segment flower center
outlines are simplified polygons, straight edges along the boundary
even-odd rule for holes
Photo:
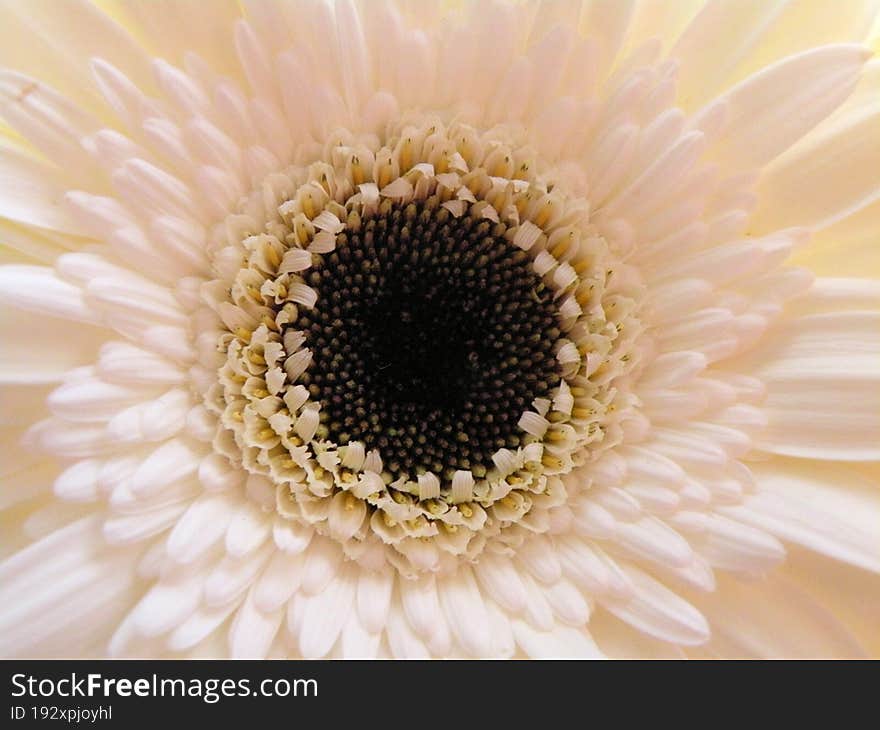
[[[433,206],[420,202],[384,206],[387,211],[337,235],[335,250],[315,263],[304,278],[317,293],[316,307],[303,310],[292,327],[304,331],[313,363],[300,379],[321,407],[319,434],[342,446],[354,440],[381,451],[386,472],[394,481],[402,476],[413,478],[429,470],[451,482],[456,470],[469,470],[478,478],[486,475],[498,448],[518,448],[526,435],[516,424],[533,399],[546,396],[561,377],[553,348],[560,334],[551,291],[534,271],[530,256],[504,238],[507,226],[469,217],[455,218],[433,200]]]
[[[216,278],[203,286],[207,322],[216,322],[217,378],[205,391],[205,403],[219,418],[214,447],[249,472],[248,490],[262,499],[274,487],[277,514],[339,541],[348,557],[374,569],[390,561],[402,574],[455,570],[456,555],[474,559],[485,549],[512,550],[530,533],[552,530],[554,510],[589,482],[573,471],[621,441],[623,420],[637,403],[626,386],[641,325],[637,317],[640,283],[601,234],[585,201],[567,195],[552,172],[530,162],[531,152],[512,129],[478,130],[431,116],[390,126],[381,137],[336,131],[317,161],[270,175],[213,233],[212,259]]]

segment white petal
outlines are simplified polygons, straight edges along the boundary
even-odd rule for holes
[[[168,582],[160,582],[153,586],[133,610],[132,620],[138,633],[148,638],[160,635],[178,626],[194,612],[198,605],[201,595],[204,576],[197,573],[180,581]]]
[[[525,591],[519,578],[518,573],[510,558],[503,556],[496,556],[487,554],[482,556],[480,561],[474,566],[474,573],[483,589],[501,606],[511,613],[516,614],[522,611],[525,607],[526,602]]]
[[[204,607],[199,609],[169,634],[167,642],[168,646],[171,650],[180,651],[190,649],[216,630],[237,607],[238,602],[232,602],[223,606],[212,608]]]
[[[590,630],[602,652],[606,655],[613,658],[662,659],[684,659],[684,653],[679,647],[657,639],[631,626],[603,609],[599,609],[590,619]]]
[[[704,643],[709,637],[710,633],[709,627],[703,615],[689,603],[643,572],[631,566],[621,566],[635,589],[635,596],[627,602],[603,601],[603,605],[619,618],[650,635],[674,643],[684,645],[692,645]]]
[[[260,510],[256,505],[249,503],[239,509],[227,528],[225,541],[227,552],[234,557],[241,557],[249,553],[261,545],[269,536],[271,528],[271,515]]]
[[[385,632],[392,655],[396,658],[405,659],[427,659],[431,655],[423,640],[414,633],[403,612],[398,606],[393,606],[388,616]]]
[[[227,556],[212,570],[205,581],[204,598],[207,605],[211,607],[220,606],[228,603],[236,598],[251,585],[262,568],[271,553],[270,545],[254,553],[238,558]]]
[[[560,580],[547,588],[546,597],[558,618],[563,622],[572,626],[579,627],[585,626],[590,616],[590,608],[582,593],[571,583],[565,580]]]
[[[624,554],[634,558],[672,567],[682,567],[688,565],[693,557],[689,543],[660,519],[653,517],[644,517],[637,521],[619,523],[615,531],[614,544],[623,550]]]
[[[5,656],[56,656],[60,653],[75,655],[91,643],[107,636],[107,621],[111,626],[122,617],[120,600],[124,603],[133,600],[134,563],[138,552],[131,550],[107,551],[100,534],[100,522],[96,515],[73,523],[32,544],[0,565],[0,597],[6,607],[2,616],[2,651]]]
[[[781,563],[786,555],[784,546],[776,539],[764,531],[717,514],[692,513],[687,515],[698,523],[700,536],[693,539],[692,545],[711,565],[728,571],[755,576],[764,574]],[[674,517],[672,523],[678,525]],[[682,530],[687,532],[686,525]]]
[[[381,571],[374,571],[362,570],[357,581],[357,609],[361,624],[368,633],[380,633],[388,613],[394,581],[394,574],[389,570]]]
[[[478,587],[471,571],[466,567],[461,567],[453,577],[439,579],[437,585],[440,602],[453,634],[462,648],[470,655],[476,657],[488,657],[491,651],[491,635],[488,616]]]
[[[194,473],[197,469],[201,460],[200,455],[188,444],[182,440],[175,439],[167,442],[158,447],[139,467],[131,479],[130,488],[137,495],[148,495],[160,489],[165,485],[178,481]]]
[[[5,306],[29,311],[42,315],[95,324],[101,321],[100,317],[85,301],[83,292],[80,288],[58,278],[51,269],[45,267],[18,265],[0,266],[0,301]]]
[[[314,595],[302,597],[305,603],[302,624],[298,636],[300,649],[305,658],[320,658],[328,653],[339,636],[353,606],[356,589],[356,581],[353,569],[347,566],[334,577],[323,591]]]
[[[53,486],[55,494],[62,499],[74,501],[92,501],[98,497],[98,475],[102,464],[99,460],[91,459],[77,462],[66,470],[58,477]]]
[[[552,631],[544,632],[535,631],[531,626],[520,620],[514,620],[512,624],[513,630],[517,643],[528,656],[534,658],[600,658],[604,656],[585,629],[574,629],[562,626],[556,627]]]
[[[283,608],[277,608],[271,612],[265,613],[257,607],[252,590],[237,613],[230,631],[229,640],[231,658],[263,658],[267,655],[284,615]]]
[[[170,505],[146,512],[110,517],[104,524],[103,533],[106,540],[111,544],[124,544],[138,542],[161,532],[176,524],[188,507],[187,503],[180,503]]]
[[[544,536],[534,536],[523,544],[517,554],[517,558],[535,578],[546,583],[553,583],[561,577],[562,571],[559,560],[551,542]]]
[[[381,639],[381,634],[371,634],[364,629],[356,612],[351,611],[342,632],[341,643],[341,653],[344,658],[359,658],[368,659],[377,657]]]
[[[319,593],[334,581],[342,564],[343,553],[338,544],[326,539],[314,539],[310,544],[306,556],[302,579],[302,591],[309,596]]]
[[[48,404],[54,414],[73,421],[106,421],[122,409],[144,399],[144,390],[107,383],[93,377],[71,378],[52,392],[48,399]]]
[[[434,648],[435,643],[446,644],[447,652],[450,639],[450,634],[446,618],[440,606],[436,582],[434,576],[429,575],[410,580],[399,580],[398,584],[402,610],[416,636],[424,638]]]
[[[180,519],[169,536],[167,546],[169,556],[181,563],[191,562],[206,551],[221,538],[240,504],[238,499],[219,494],[201,497],[191,505]]]
[[[298,590],[302,574],[303,554],[292,555],[279,550],[273,554],[263,572],[258,579],[254,588],[254,601],[257,608],[267,614],[284,605],[293,594]]]
[[[109,381],[125,384],[170,385],[183,383],[184,373],[175,365],[151,352],[123,342],[110,342],[102,348],[98,366],[100,374]]]

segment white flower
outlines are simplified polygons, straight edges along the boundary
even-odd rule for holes
[[[663,3],[341,2],[121,3],[108,14],[84,2],[14,2],[4,7],[0,83],[4,132],[0,162],[3,450],[4,548],[0,587],[2,655],[471,656],[848,656],[880,651],[876,622],[880,564],[880,288],[876,276],[880,230],[880,66],[870,47],[878,3]]]

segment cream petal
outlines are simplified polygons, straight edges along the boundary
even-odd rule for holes
[[[53,488],[53,483],[58,475],[58,468],[54,463],[41,461],[34,459],[19,459],[14,462],[10,459],[0,475],[2,486],[0,490],[0,509],[5,510],[16,504],[27,501],[48,493]]]
[[[880,193],[876,171],[880,164],[880,143],[876,130],[880,124],[880,62],[874,61],[867,67],[861,89],[847,105],[766,169],[757,188],[759,204],[750,227],[758,233],[794,224],[817,229],[825,228],[876,202]]]
[[[705,646],[706,650],[718,656],[733,658],[832,658],[863,657],[864,652],[844,626],[833,615],[803,592],[779,577],[762,581],[760,587],[725,577],[717,591],[701,599],[700,605],[713,627],[713,639]]]
[[[0,70],[0,116],[47,159],[57,166],[57,178],[81,185],[85,183],[104,188],[106,184],[95,159],[80,143],[80,139],[92,134],[100,126],[97,121],[50,87],[28,76],[9,70]]]
[[[607,592],[610,578],[609,573],[609,568],[595,549],[588,543],[576,538],[567,537],[563,540],[554,540],[556,551],[565,576],[590,595],[597,596]]]
[[[880,603],[880,575],[869,573],[859,568],[838,561],[819,553],[792,546],[785,564],[780,570],[781,575],[811,597],[817,603],[822,606],[847,627],[851,634],[870,656],[880,656],[880,638],[876,618],[876,608]]]
[[[880,308],[880,281],[866,278],[828,277],[815,278],[808,291],[791,303],[790,308],[793,314],[802,315],[840,313],[855,311],[870,311]]]
[[[125,69],[138,83],[149,87],[150,78],[146,54],[134,41],[127,31],[115,22],[112,16],[88,0],[73,0],[60,6],[51,0],[37,0],[28,3],[4,2],[3,40],[0,44],[0,64],[35,75],[60,89],[70,90],[71,97],[101,113],[89,86],[89,63],[98,48],[103,57]]]
[[[877,539],[877,526],[880,519],[880,497],[876,485],[844,465],[777,459],[752,466],[758,486],[758,492],[747,497],[742,505],[720,508],[721,512],[747,524],[751,524],[783,539],[868,570],[880,572],[880,546]]]
[[[861,43],[867,40],[872,26],[880,11],[874,0],[841,0],[832,7],[824,3],[802,2],[785,2],[766,29],[758,44],[746,55],[736,71],[737,76],[746,75],[781,58],[797,53],[809,48],[831,43]]]
[[[825,277],[861,277],[878,272],[878,264],[876,252],[876,231],[880,229],[880,197],[856,211],[826,225],[816,231],[805,249],[795,254],[792,260],[793,264],[807,266],[818,275]]]
[[[76,236],[89,236],[88,231],[71,217],[63,205],[63,198],[66,188],[55,168],[44,162],[6,146],[0,146],[0,215],[17,222]]]
[[[750,50],[759,37],[761,32],[779,12],[783,4],[783,0],[768,2],[760,0],[717,0],[703,4],[700,11],[684,31],[669,55],[679,60],[681,68],[679,86],[679,97],[693,108],[698,107],[726,86],[736,65]]]
[[[783,60],[760,71],[728,92],[722,99],[728,108],[725,131],[714,147],[715,156],[733,169],[747,169],[765,164],[782,153],[841,105],[854,89],[863,65],[870,56],[870,51],[860,45],[834,45],[812,49]]]
[[[92,501],[98,497],[98,477],[102,464],[100,460],[90,459],[76,462],[65,470],[55,481],[53,488],[54,493],[62,499],[73,501]]]
[[[618,523],[613,537],[614,545],[625,555],[639,560],[671,567],[685,567],[692,561],[692,553],[689,543],[663,521],[655,517],[644,517],[636,521]]]
[[[0,218],[0,240],[3,244],[0,248],[0,255],[3,263],[17,263],[51,265],[58,257],[78,244],[77,240],[72,237],[58,234],[45,229],[39,230],[26,225],[20,225],[10,220]]]
[[[539,580],[546,583],[553,583],[562,577],[562,570],[559,559],[549,540],[545,536],[536,535],[524,543],[517,555],[519,566]]]
[[[234,20],[240,17],[241,11],[238,4],[232,0],[219,0],[209,14],[185,0],[161,0],[143,5],[111,0],[114,17],[118,18],[124,27],[135,28],[144,39],[148,51],[163,56],[176,63],[182,61],[185,52],[194,53],[207,61],[218,71],[237,73],[233,48],[232,28]],[[122,67],[128,72],[127,64]]]
[[[80,519],[37,541],[0,563],[0,577],[2,577],[2,589],[12,595],[18,591],[25,591],[38,585],[42,581],[50,581],[79,562],[87,560],[100,552],[103,542],[100,535],[100,518],[96,515],[92,515],[87,518]],[[69,550],[60,549],[69,542]]]
[[[136,598],[137,592],[131,579],[131,559],[125,555],[117,555],[110,559],[92,561],[71,572],[36,600],[18,601],[18,605],[29,608],[28,616],[18,617],[11,613],[3,616],[16,621],[14,630],[4,627],[4,635],[10,637],[10,642],[2,647],[4,656],[34,658],[81,657],[91,655],[104,656],[108,630],[122,619],[126,610]]]
[[[70,321],[35,312],[17,311],[14,317],[6,316],[0,317],[0,339],[3,343],[3,356],[0,365],[0,382],[12,384],[17,388],[27,385],[37,387],[42,384],[60,382],[70,370],[94,362],[101,344],[107,339],[108,331],[100,327],[80,326],[75,338],[70,337]],[[0,279],[3,272],[0,268]]]
[[[719,514],[696,513],[692,512],[679,514],[671,520],[673,524],[680,527],[682,533],[688,536],[695,551],[705,558],[710,565],[730,572],[754,576],[763,575],[780,564],[786,557],[785,547],[775,538],[766,532],[739,521],[729,519]]]
[[[763,408],[768,418],[768,427],[760,437],[759,446],[768,452],[810,458],[862,461],[880,458],[880,374],[876,366],[880,352],[880,311],[852,311],[809,315],[791,320],[745,363],[736,369],[745,369],[765,381],[767,393]]]
[[[788,56],[825,44],[863,41],[877,9],[872,0],[846,0],[831,8],[822,3],[801,3],[784,0],[714,0],[705,4],[669,54],[681,63],[679,97],[689,110],[699,106],[730,85]]]
[[[281,518],[277,517],[273,525],[273,539],[277,547],[284,552],[292,554],[298,554],[303,552],[309,545],[314,534],[313,530],[309,527],[305,527]]]
[[[529,576],[523,576],[521,580],[526,594],[526,606],[524,618],[534,629],[544,632],[551,631],[555,625],[554,612],[545,594],[545,587],[540,585]]]

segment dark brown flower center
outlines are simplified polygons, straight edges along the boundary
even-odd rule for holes
[[[380,451],[386,470],[394,479],[430,471],[449,480],[456,469],[470,470],[479,478],[491,467],[491,455],[501,447],[516,448],[525,436],[516,423],[536,397],[544,397],[561,378],[553,348],[560,334],[552,293],[533,270],[531,258],[504,238],[506,226],[466,215],[456,218],[434,202],[386,206],[376,215],[338,234],[335,251],[318,259],[304,278],[319,294],[314,309],[303,309],[292,327],[304,331],[314,359],[301,380],[321,407],[322,431],[339,445],[357,440]]]

